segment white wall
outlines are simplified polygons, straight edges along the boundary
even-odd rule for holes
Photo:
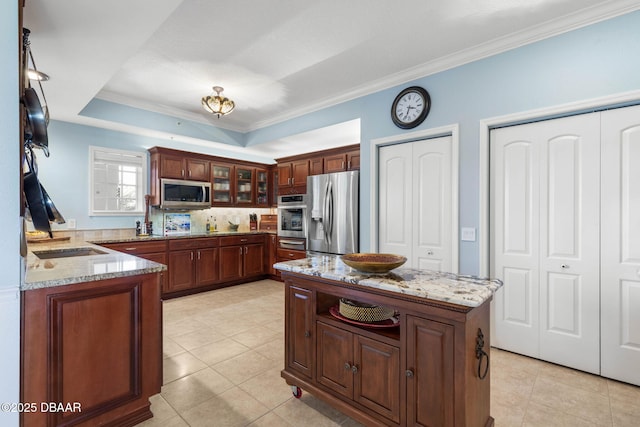
[[[2,203],[0,218],[4,234],[0,240],[0,389],[0,403],[17,403],[19,399],[20,302],[19,291],[21,258],[19,252],[19,232],[20,228],[19,211],[20,200],[19,187],[20,172],[19,143],[19,100],[18,77],[19,59],[18,14],[18,0],[0,1],[0,77],[0,162],[0,199]],[[0,426],[9,427],[18,425],[18,414],[0,411]]]

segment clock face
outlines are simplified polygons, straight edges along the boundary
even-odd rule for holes
[[[402,91],[396,98],[393,103],[391,113],[393,122],[399,127],[407,129],[417,126],[425,120],[430,108],[430,98],[427,91],[420,87],[411,87]]]
[[[423,97],[416,92],[409,92],[400,98],[396,106],[396,115],[401,122],[406,123],[411,123],[417,119],[425,108],[425,103]]]

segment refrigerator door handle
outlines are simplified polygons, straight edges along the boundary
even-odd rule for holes
[[[327,228],[328,224],[328,217],[329,213],[328,213],[329,181],[327,181],[324,191],[323,204],[322,224],[323,230],[324,240],[325,244],[328,244]]]
[[[331,244],[331,240],[333,229],[334,215],[334,211],[333,186],[331,180],[328,184],[327,195],[328,217],[328,223],[326,227],[325,226],[325,231],[327,235],[327,241],[330,246]]]

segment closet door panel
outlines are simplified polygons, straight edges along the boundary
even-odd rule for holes
[[[541,318],[540,355],[542,359],[594,373],[599,373],[599,238],[598,234],[600,223],[599,207],[600,199],[600,133],[599,112],[537,123],[536,137],[541,149],[540,164],[541,191],[540,206],[540,312]]]
[[[504,128],[492,131],[491,138],[491,160],[490,191],[492,198],[490,215],[492,235],[490,251],[492,260],[490,275],[503,280],[504,286],[496,293],[493,303],[494,318],[492,336],[492,345],[501,348],[534,357],[539,356],[539,304],[538,251],[539,215],[537,204],[539,190],[538,153],[538,148],[533,141],[524,137],[520,129],[512,128]]]
[[[451,191],[452,186],[451,177],[451,136],[413,142],[413,175],[414,179],[413,196],[416,212],[413,216],[414,244],[412,266],[419,268],[440,271],[453,271],[451,263],[452,242],[451,235],[452,220]]]
[[[640,334],[640,167],[640,106],[602,112],[602,227],[601,231],[602,253],[601,303],[602,334],[601,345],[601,375],[634,384],[640,385]]]
[[[379,177],[380,181],[379,192],[379,252],[386,253],[392,253],[405,256],[411,261],[413,233],[411,229],[413,204],[412,197],[412,153],[411,144],[399,144],[390,146],[381,147],[379,153]]]

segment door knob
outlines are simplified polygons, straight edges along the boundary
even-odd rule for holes
[[[562,264],[561,267],[561,268],[566,269],[570,267],[570,266],[566,264]]]

